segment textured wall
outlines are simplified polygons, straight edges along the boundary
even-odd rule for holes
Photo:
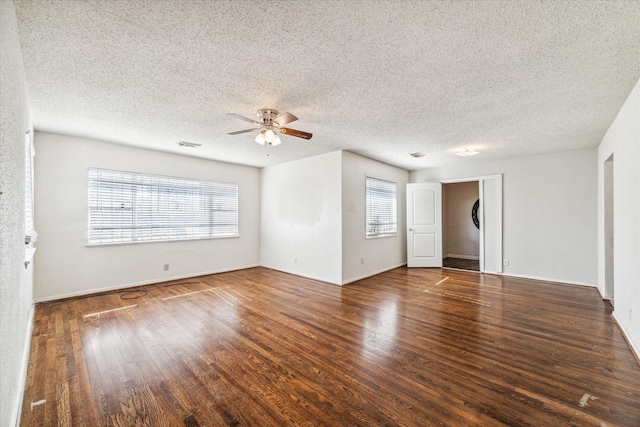
[[[405,264],[407,260],[406,225],[406,187],[409,177],[408,171],[345,151],[342,156],[342,276],[342,283],[348,283]],[[397,187],[397,235],[392,237],[366,239],[366,203],[365,180],[367,176],[388,181],[395,182]]]
[[[503,173],[503,258],[510,259],[510,265],[503,268],[506,274],[595,286],[597,278],[597,149],[588,149],[533,156],[527,156],[505,160],[483,161],[480,155],[460,165],[426,169],[411,172],[411,182],[453,179]]]
[[[35,203],[36,227],[39,233],[34,295],[37,302],[118,288],[251,267],[259,265],[259,226],[260,171],[256,168],[137,148],[83,138],[40,132],[36,132]],[[87,247],[87,170],[92,167],[239,184],[239,238],[203,239]],[[169,271],[163,271],[164,264],[170,264]]]
[[[261,169],[261,264],[266,267],[320,280],[335,284],[341,284],[341,201],[340,196],[341,168],[341,155],[339,151]]]
[[[639,213],[640,209],[640,111],[640,79],[603,139],[598,149],[598,258],[599,274],[598,281],[601,294],[605,294],[604,235],[604,163],[612,153],[614,157],[613,165],[614,245],[614,315],[623,329],[636,354],[640,357],[640,283],[637,279],[640,275],[640,229]]]
[[[30,330],[30,318],[32,303],[32,285],[29,272],[24,266],[24,147],[25,131],[30,128],[25,76],[13,2],[2,0],[0,6],[0,124],[0,226],[0,426],[14,426],[24,384],[25,351],[28,346]]]

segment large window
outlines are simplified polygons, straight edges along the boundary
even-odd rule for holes
[[[220,183],[187,179],[99,169],[89,169],[89,206],[88,239],[89,245],[100,244],[215,238],[238,236],[238,188],[236,184]]]
[[[368,177],[366,179],[366,238],[390,236],[395,236],[397,233],[397,191],[395,183]]]

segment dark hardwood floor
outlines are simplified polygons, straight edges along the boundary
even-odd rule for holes
[[[400,268],[342,287],[334,286],[262,268],[256,268],[145,287],[136,292],[116,292],[38,305],[21,421],[22,426],[241,426],[505,426],[640,426],[640,368],[596,289],[450,270]]]
[[[462,259],[460,258],[447,257],[443,259],[443,268],[451,268],[465,270],[476,271],[480,271],[479,264],[479,260]]]

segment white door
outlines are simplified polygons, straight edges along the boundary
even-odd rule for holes
[[[481,248],[481,259],[480,272],[500,274],[503,270],[502,247],[502,175],[490,175],[481,178],[480,198]]]
[[[407,267],[442,267],[442,183],[417,183],[415,184],[407,184]]]

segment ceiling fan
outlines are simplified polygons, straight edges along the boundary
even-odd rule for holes
[[[281,114],[277,111],[272,109],[261,109],[256,112],[257,121],[234,113],[229,113],[226,115],[245,121],[252,123],[259,127],[227,133],[230,135],[234,135],[256,131],[260,131],[255,141],[262,145],[266,144],[272,146],[277,145],[281,143],[278,133],[284,134],[309,140],[312,136],[312,133],[297,130],[283,127],[287,124],[299,119],[288,112]]]

